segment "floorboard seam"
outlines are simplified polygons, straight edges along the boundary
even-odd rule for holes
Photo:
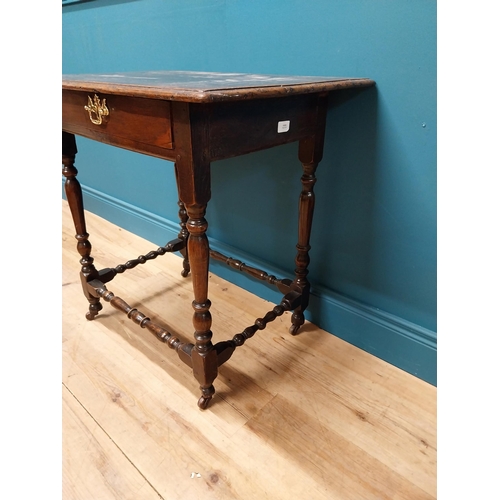
[[[156,493],[161,500],[165,500],[164,498],[158,491],[154,486],[135,464],[133,463],[127,455],[121,448],[113,439],[109,434],[101,425],[87,409],[66,384],[63,381],[62,386],[70,393],[75,400],[89,416],[104,433],[111,441],[127,460],[141,476],[151,487]]]

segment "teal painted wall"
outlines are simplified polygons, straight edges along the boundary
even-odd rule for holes
[[[355,95],[347,93],[338,105],[329,105],[324,158],[317,173],[315,222],[313,227],[310,276],[314,289],[308,318],[334,334],[432,383],[436,384],[436,1],[387,0],[266,0],[97,0],[63,6],[62,40],[64,73],[89,73],[164,69],[367,77],[374,79],[378,86]],[[296,144],[213,163],[213,196],[207,214],[213,247],[287,278],[293,274],[296,237],[296,214],[301,172]],[[77,166],[89,209],[161,245],[177,231],[177,195],[171,163],[79,139]],[[214,272],[270,300],[280,300],[275,292],[215,263]]]

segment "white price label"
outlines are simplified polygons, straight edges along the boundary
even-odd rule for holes
[[[279,121],[278,123],[277,132],[280,133],[288,132],[290,128],[290,120],[285,120],[287,121]]]

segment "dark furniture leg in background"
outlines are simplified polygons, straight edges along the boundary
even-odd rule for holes
[[[183,257],[183,269],[181,273],[182,277],[188,277],[190,270],[190,266],[188,253],[187,246],[187,242],[189,235],[187,228],[188,215],[183,202],[179,200],[178,202],[179,210],[178,215],[179,213],[180,225],[181,229],[177,237],[186,242],[186,246],[179,251]]]
[[[326,121],[327,102],[328,96],[319,96],[319,102],[316,120],[316,135],[299,140],[299,159],[303,167],[303,174],[301,178],[302,190],[299,200],[299,212],[297,254],[295,261],[295,279],[291,288],[300,292],[302,297],[300,306],[294,310],[289,331],[292,335],[296,335],[300,327],[304,322],[304,314],[309,302],[310,284],[307,278],[309,261],[310,239],[315,201],[315,195],[313,189],[316,182],[315,171],[323,155],[324,136]]]

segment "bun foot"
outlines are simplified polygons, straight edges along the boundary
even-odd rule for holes
[[[184,268],[181,272],[181,276],[185,278],[188,276],[190,271],[185,269]]]
[[[298,332],[301,326],[304,324],[305,320],[304,316],[302,312],[296,310],[293,314],[291,319],[292,323],[289,329],[289,333],[292,335],[297,335]]]
[[[88,321],[92,321],[98,314],[101,309],[102,311],[102,304],[97,300],[97,301],[89,305],[89,310],[86,314],[86,318]]]
[[[207,397],[203,396],[202,395],[198,401],[198,407],[202,410],[208,409],[207,408],[212,398],[212,396]]]
[[[215,392],[215,389],[213,385],[211,385],[207,387],[201,387],[202,393],[202,395],[198,401],[198,405],[201,410],[206,410]]]

